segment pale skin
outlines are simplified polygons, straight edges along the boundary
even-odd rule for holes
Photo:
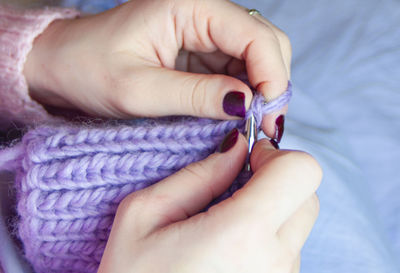
[[[245,108],[249,107],[252,97],[251,88],[233,76],[247,73],[251,86],[263,95],[267,101],[276,98],[285,91],[290,75],[291,48],[289,40],[284,33],[261,15],[249,15],[245,8],[225,0],[133,0],[121,6],[98,15],[69,20],[56,20],[36,40],[27,60],[24,71],[32,97],[42,103],[60,107],[77,108],[95,116],[130,118],[139,116],[152,117],[171,115],[186,115],[222,119],[238,119],[223,110],[223,99],[229,91],[239,91],[245,94]],[[227,189],[243,166],[247,149],[245,138],[240,134],[237,143],[227,152],[214,154],[203,161],[191,165],[155,185],[127,196],[120,204],[98,272],[272,272],[285,273],[300,272],[300,251],[317,217],[320,204],[315,193],[322,176],[320,167],[310,155],[301,152],[275,150],[267,140],[260,141],[255,147],[251,157],[251,163],[254,175],[247,185],[229,198],[204,213],[199,213],[212,199]],[[272,137],[276,134],[275,119],[288,111],[286,107],[263,118],[262,128],[266,135]]]
[[[267,100],[275,99],[286,90],[290,74],[291,49],[289,40],[283,32],[259,15],[250,16],[246,9],[225,0],[136,0],[98,15],[71,20],[56,20],[35,42],[34,47],[26,62],[25,73],[33,97],[43,103],[59,106],[78,108],[93,115],[126,118],[137,116],[189,115],[221,119],[238,119],[225,113],[221,104],[225,95],[232,90],[243,92],[245,96],[245,107],[249,107],[252,97],[251,89],[241,81],[232,76],[246,71],[252,86],[262,93]],[[275,119],[286,112],[286,108],[267,116],[263,119],[263,129],[269,137],[273,137],[275,132]],[[191,72],[201,72],[213,74],[200,74]]]
[[[177,173],[150,187],[127,196],[119,206],[107,246],[98,272],[131,272],[198,273],[202,272],[213,273],[221,272],[238,273],[250,272],[255,273],[286,273],[299,272],[300,264],[300,251],[317,217],[319,210],[319,202],[315,192],[320,182],[322,173],[318,163],[309,155],[302,152],[277,150],[265,139],[257,143],[251,157],[251,164],[254,174],[250,181],[230,198],[212,207],[206,212],[199,213],[211,200],[225,191],[241,169],[246,156],[247,144],[243,136],[239,134],[239,139],[231,149],[224,153],[217,153],[200,162],[190,165]]]

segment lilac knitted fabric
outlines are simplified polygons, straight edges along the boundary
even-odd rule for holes
[[[93,127],[72,125],[52,126],[40,126],[26,133],[21,142],[15,146],[0,152],[0,169],[12,169],[16,170],[17,206],[19,215],[18,232],[24,248],[25,255],[37,273],[62,272],[96,272],[102,256],[119,202],[130,193],[148,187],[193,162],[203,159],[213,152],[226,134],[235,127],[243,131],[245,121],[221,121],[183,117],[150,119]],[[256,95],[249,112],[254,114],[259,126],[263,115],[277,110],[287,104],[291,96],[291,86],[289,82],[288,90],[275,100],[265,104],[262,96]],[[237,179],[229,190],[216,200],[216,202],[228,197],[246,181]]]

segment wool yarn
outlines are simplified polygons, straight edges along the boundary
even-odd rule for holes
[[[172,117],[166,118],[119,122],[113,125],[80,126],[75,124],[43,125],[28,131],[17,145],[0,152],[0,169],[14,170],[16,174],[17,208],[19,216],[18,225],[18,235],[22,242],[25,256],[37,273],[62,272],[96,272],[103,254],[119,202],[130,193],[148,187],[193,162],[203,159],[215,151],[218,145],[229,131],[237,126],[243,133],[245,120],[231,121],[221,121],[188,117]],[[291,83],[287,91],[277,99],[265,104],[262,95],[255,95],[250,109],[245,115],[253,114],[259,127],[263,115],[279,109],[287,104],[291,96]],[[250,178],[243,175],[232,184],[231,188],[214,202],[218,202],[228,197]]]

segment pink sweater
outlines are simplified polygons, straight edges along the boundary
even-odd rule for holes
[[[23,74],[24,65],[36,37],[40,35],[50,23],[57,19],[68,18],[73,18],[79,15],[78,11],[70,9],[52,8],[47,8],[39,10],[18,10],[8,7],[0,5],[0,131],[6,128],[14,122],[21,124],[33,124],[57,119],[46,112],[44,108],[30,97],[26,80]],[[8,200],[0,200],[0,243],[0,273],[5,272],[21,272],[20,268],[23,264],[16,250],[9,235],[3,218],[1,204],[7,204]],[[1,191],[5,187],[0,187]],[[3,197],[8,195],[3,193]]]
[[[26,124],[38,123],[48,119],[56,119],[48,114],[40,104],[30,98],[27,83],[23,74],[24,63],[32,47],[33,42],[37,36],[41,34],[52,21],[63,18],[74,18],[80,14],[75,10],[56,8],[47,8],[39,10],[18,10],[3,6],[0,6],[0,128],[4,128],[12,122],[16,122]]]

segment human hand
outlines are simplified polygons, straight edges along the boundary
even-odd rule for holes
[[[132,0],[125,4],[100,14],[71,20],[58,20],[52,23],[44,33],[35,40],[34,46],[27,59],[24,72],[31,90],[32,97],[43,103],[57,106],[78,108],[92,115],[123,118],[142,116],[189,115],[222,119],[236,119],[243,116],[251,101],[252,94],[248,86],[232,76],[242,73],[247,73],[251,84],[269,100],[277,97],[286,90],[290,72],[291,47],[286,35],[260,15],[249,15],[246,9],[226,0]],[[275,137],[276,132],[275,119],[286,111],[286,108],[264,118],[263,129],[271,137]],[[237,93],[226,97],[232,91],[240,91],[242,95]]]
[[[175,273],[218,272],[261,272],[286,273],[299,272],[300,260],[300,251],[316,219],[319,209],[319,202],[315,192],[321,180],[321,169],[312,157],[304,152],[276,150],[265,138],[255,145],[251,158],[251,164],[254,174],[248,183],[229,198],[211,207],[207,212],[200,212],[214,198],[226,191],[239,172],[245,159],[247,145],[243,136],[234,131],[222,146],[222,152],[214,154],[202,161],[192,164],[173,175],[154,185],[129,195],[119,205],[109,239],[98,272],[136,272],[171,272]]]

